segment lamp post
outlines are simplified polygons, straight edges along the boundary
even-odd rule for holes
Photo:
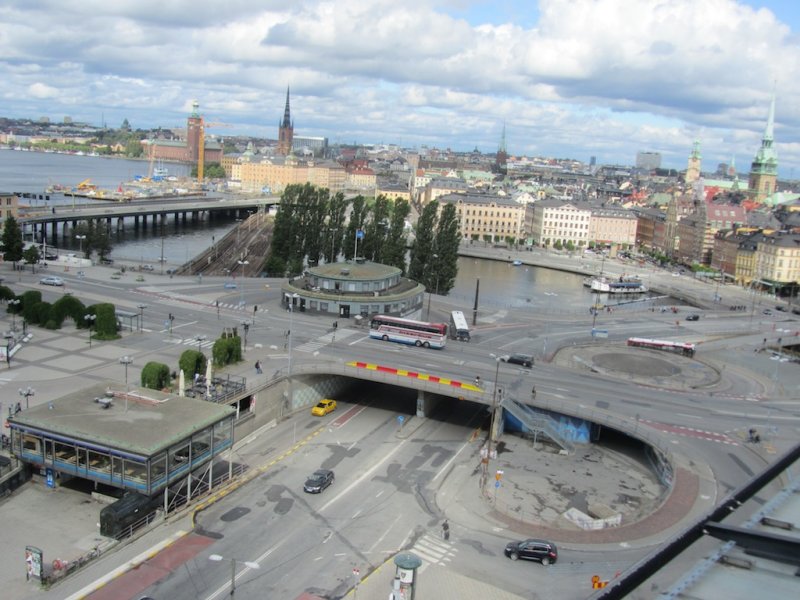
[[[486,455],[484,459],[483,482],[482,489],[485,487],[488,477],[489,460],[492,458],[494,437],[495,422],[495,418],[497,410],[497,405],[503,392],[498,388],[499,380],[499,368],[501,361],[500,356],[493,354],[489,355],[496,360],[496,367],[493,392],[491,414],[489,432]]]
[[[26,411],[29,407],[29,398],[35,395],[35,390],[29,386],[25,389],[19,388],[19,395],[25,397],[26,407]]]
[[[75,235],[75,240],[76,238],[79,242],[79,252],[82,256],[82,244],[83,240],[85,240],[87,236],[85,235]]]
[[[91,349],[92,337],[92,325],[96,319],[96,315],[92,314],[87,314],[83,316],[86,322],[87,322],[89,334],[89,346]]]
[[[246,568],[255,570],[260,568],[258,563],[250,561],[238,561],[233,558],[230,559],[231,565],[231,581],[230,596],[234,596],[235,592],[236,576],[236,566],[237,562],[246,566]],[[217,554],[213,554],[208,557],[210,561],[219,562],[229,559]]]
[[[248,321],[242,320],[241,323],[240,323],[243,329],[244,333],[243,341],[244,345],[244,351],[246,351],[247,345],[247,336],[250,325]]]
[[[198,345],[198,352],[201,352],[201,348],[202,342],[206,340],[208,338],[204,335],[198,335],[194,337],[194,340],[197,341]]]
[[[143,317],[144,309],[148,308],[148,305],[144,304],[139,304],[138,306],[140,313],[139,327],[139,331],[143,331]]]
[[[237,262],[240,267],[240,272],[241,277],[240,284],[240,307],[244,306],[243,293],[243,281],[245,274],[245,265],[249,265],[249,261],[245,260],[238,260]]]
[[[16,315],[17,307],[21,304],[21,300],[17,298],[13,298],[15,299],[8,300],[7,304],[13,307],[13,310],[10,311],[12,315],[12,331],[16,331]]]
[[[436,270],[436,293],[438,296],[438,281],[439,273],[437,260],[439,255],[433,253],[432,257],[433,261],[431,262]],[[431,293],[430,289],[429,292],[428,303],[426,315],[426,319],[430,319]]]
[[[128,392],[129,394],[128,385],[128,366],[133,363],[133,358],[127,355],[125,355],[119,359],[119,363],[124,365],[125,371],[125,410],[127,413]]]

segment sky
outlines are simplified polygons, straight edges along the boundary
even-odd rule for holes
[[[228,0],[224,2],[186,0],[4,0],[0,8],[0,117],[64,119],[119,127],[126,118],[134,128],[183,126],[196,98],[212,134],[276,138],[289,86],[296,136],[325,136],[333,143],[389,144],[494,153],[503,140],[510,155],[569,158],[606,164],[634,164],[637,151],[661,152],[663,166],[684,169],[695,139],[700,140],[704,172],[735,159],[737,170],[746,173],[762,139],[773,92],[776,99],[774,136],[781,178],[800,178],[800,3],[795,0],[335,0]]]

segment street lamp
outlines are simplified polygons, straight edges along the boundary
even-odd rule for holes
[[[438,258],[438,254],[433,254],[432,256],[434,268],[436,268],[436,293],[438,296],[438,286],[439,272],[438,265],[436,262]],[[431,293],[429,289],[429,294],[426,319],[430,319]]]
[[[143,331],[143,315],[144,309],[148,308],[148,305],[144,304],[139,304],[138,307],[140,311],[139,330],[139,331]]]
[[[244,306],[243,293],[243,279],[245,275],[245,271],[244,266],[249,265],[249,261],[245,260],[238,260],[237,262],[240,267],[241,276],[240,287],[240,307]]]
[[[26,405],[26,411],[29,407],[29,398],[35,395],[35,391],[29,386],[25,389],[19,388],[19,395],[25,397]]]
[[[85,235],[76,235],[75,237],[79,242],[79,252],[82,256],[82,244],[83,240],[85,240],[87,236]]]
[[[498,389],[499,379],[499,369],[501,361],[501,357],[494,354],[489,355],[496,360],[496,367],[493,392],[491,414],[489,432],[486,455],[483,459],[484,463],[483,476],[483,482],[482,489],[484,488],[488,479],[488,472],[489,460],[492,458],[495,426],[495,419],[498,403],[501,399],[502,391]]]
[[[208,338],[204,335],[198,335],[194,337],[194,340],[197,341],[198,345],[198,352],[201,352],[201,348],[202,342],[206,340]]]
[[[21,300],[17,298],[8,300],[7,304],[13,307],[13,310],[10,311],[12,315],[12,331],[16,331],[16,320],[15,320],[17,308],[21,303]]]
[[[256,570],[260,568],[258,563],[250,561],[238,561],[233,558],[230,559],[231,565],[231,581],[230,596],[235,595],[236,569],[237,562],[246,566],[246,568]],[[225,557],[217,554],[213,554],[208,557],[210,561],[219,562],[227,560]]]
[[[250,325],[248,321],[241,321],[241,323],[240,323],[243,329],[244,333],[243,341],[244,343],[244,351],[246,351],[247,345],[247,336]]]
[[[87,322],[89,334],[89,346],[91,349],[92,337],[92,325],[96,319],[96,315],[92,314],[87,314],[83,316],[86,322]]]
[[[125,355],[119,359],[119,363],[124,365],[125,369],[125,387],[126,391],[125,396],[125,410],[127,413],[128,392],[129,394],[128,385],[128,366],[133,363],[133,358],[127,355]]]

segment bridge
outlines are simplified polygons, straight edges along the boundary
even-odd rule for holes
[[[58,245],[59,225],[62,237],[67,238],[70,230],[75,228],[79,222],[105,221],[110,231],[115,220],[117,230],[121,229],[126,218],[133,219],[135,229],[147,229],[148,224],[154,229],[163,227],[169,214],[174,214],[176,221],[199,220],[203,218],[213,219],[217,215],[232,215],[238,219],[250,212],[266,209],[280,202],[280,196],[226,196],[210,197],[203,195],[157,197],[126,202],[95,201],[88,203],[52,206],[44,210],[40,207],[21,209],[19,219],[21,226],[29,225],[35,233],[46,233],[49,226],[50,233],[45,237],[51,245]]]

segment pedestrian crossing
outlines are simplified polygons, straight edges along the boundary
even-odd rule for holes
[[[200,349],[208,349],[214,346],[215,340],[206,340],[199,342],[194,338],[167,338],[163,339],[164,343],[170,343],[176,345],[181,345],[192,346],[196,348],[199,346]]]
[[[449,541],[445,541],[440,534],[428,533],[418,540],[412,549],[414,554],[418,555],[423,560],[423,565],[420,569],[420,573],[428,566],[434,564],[443,566],[447,566],[459,550]]]
[[[327,345],[337,343],[361,332],[354,329],[342,328],[325,334],[317,338],[308,341],[293,348],[293,351],[312,353]]]

